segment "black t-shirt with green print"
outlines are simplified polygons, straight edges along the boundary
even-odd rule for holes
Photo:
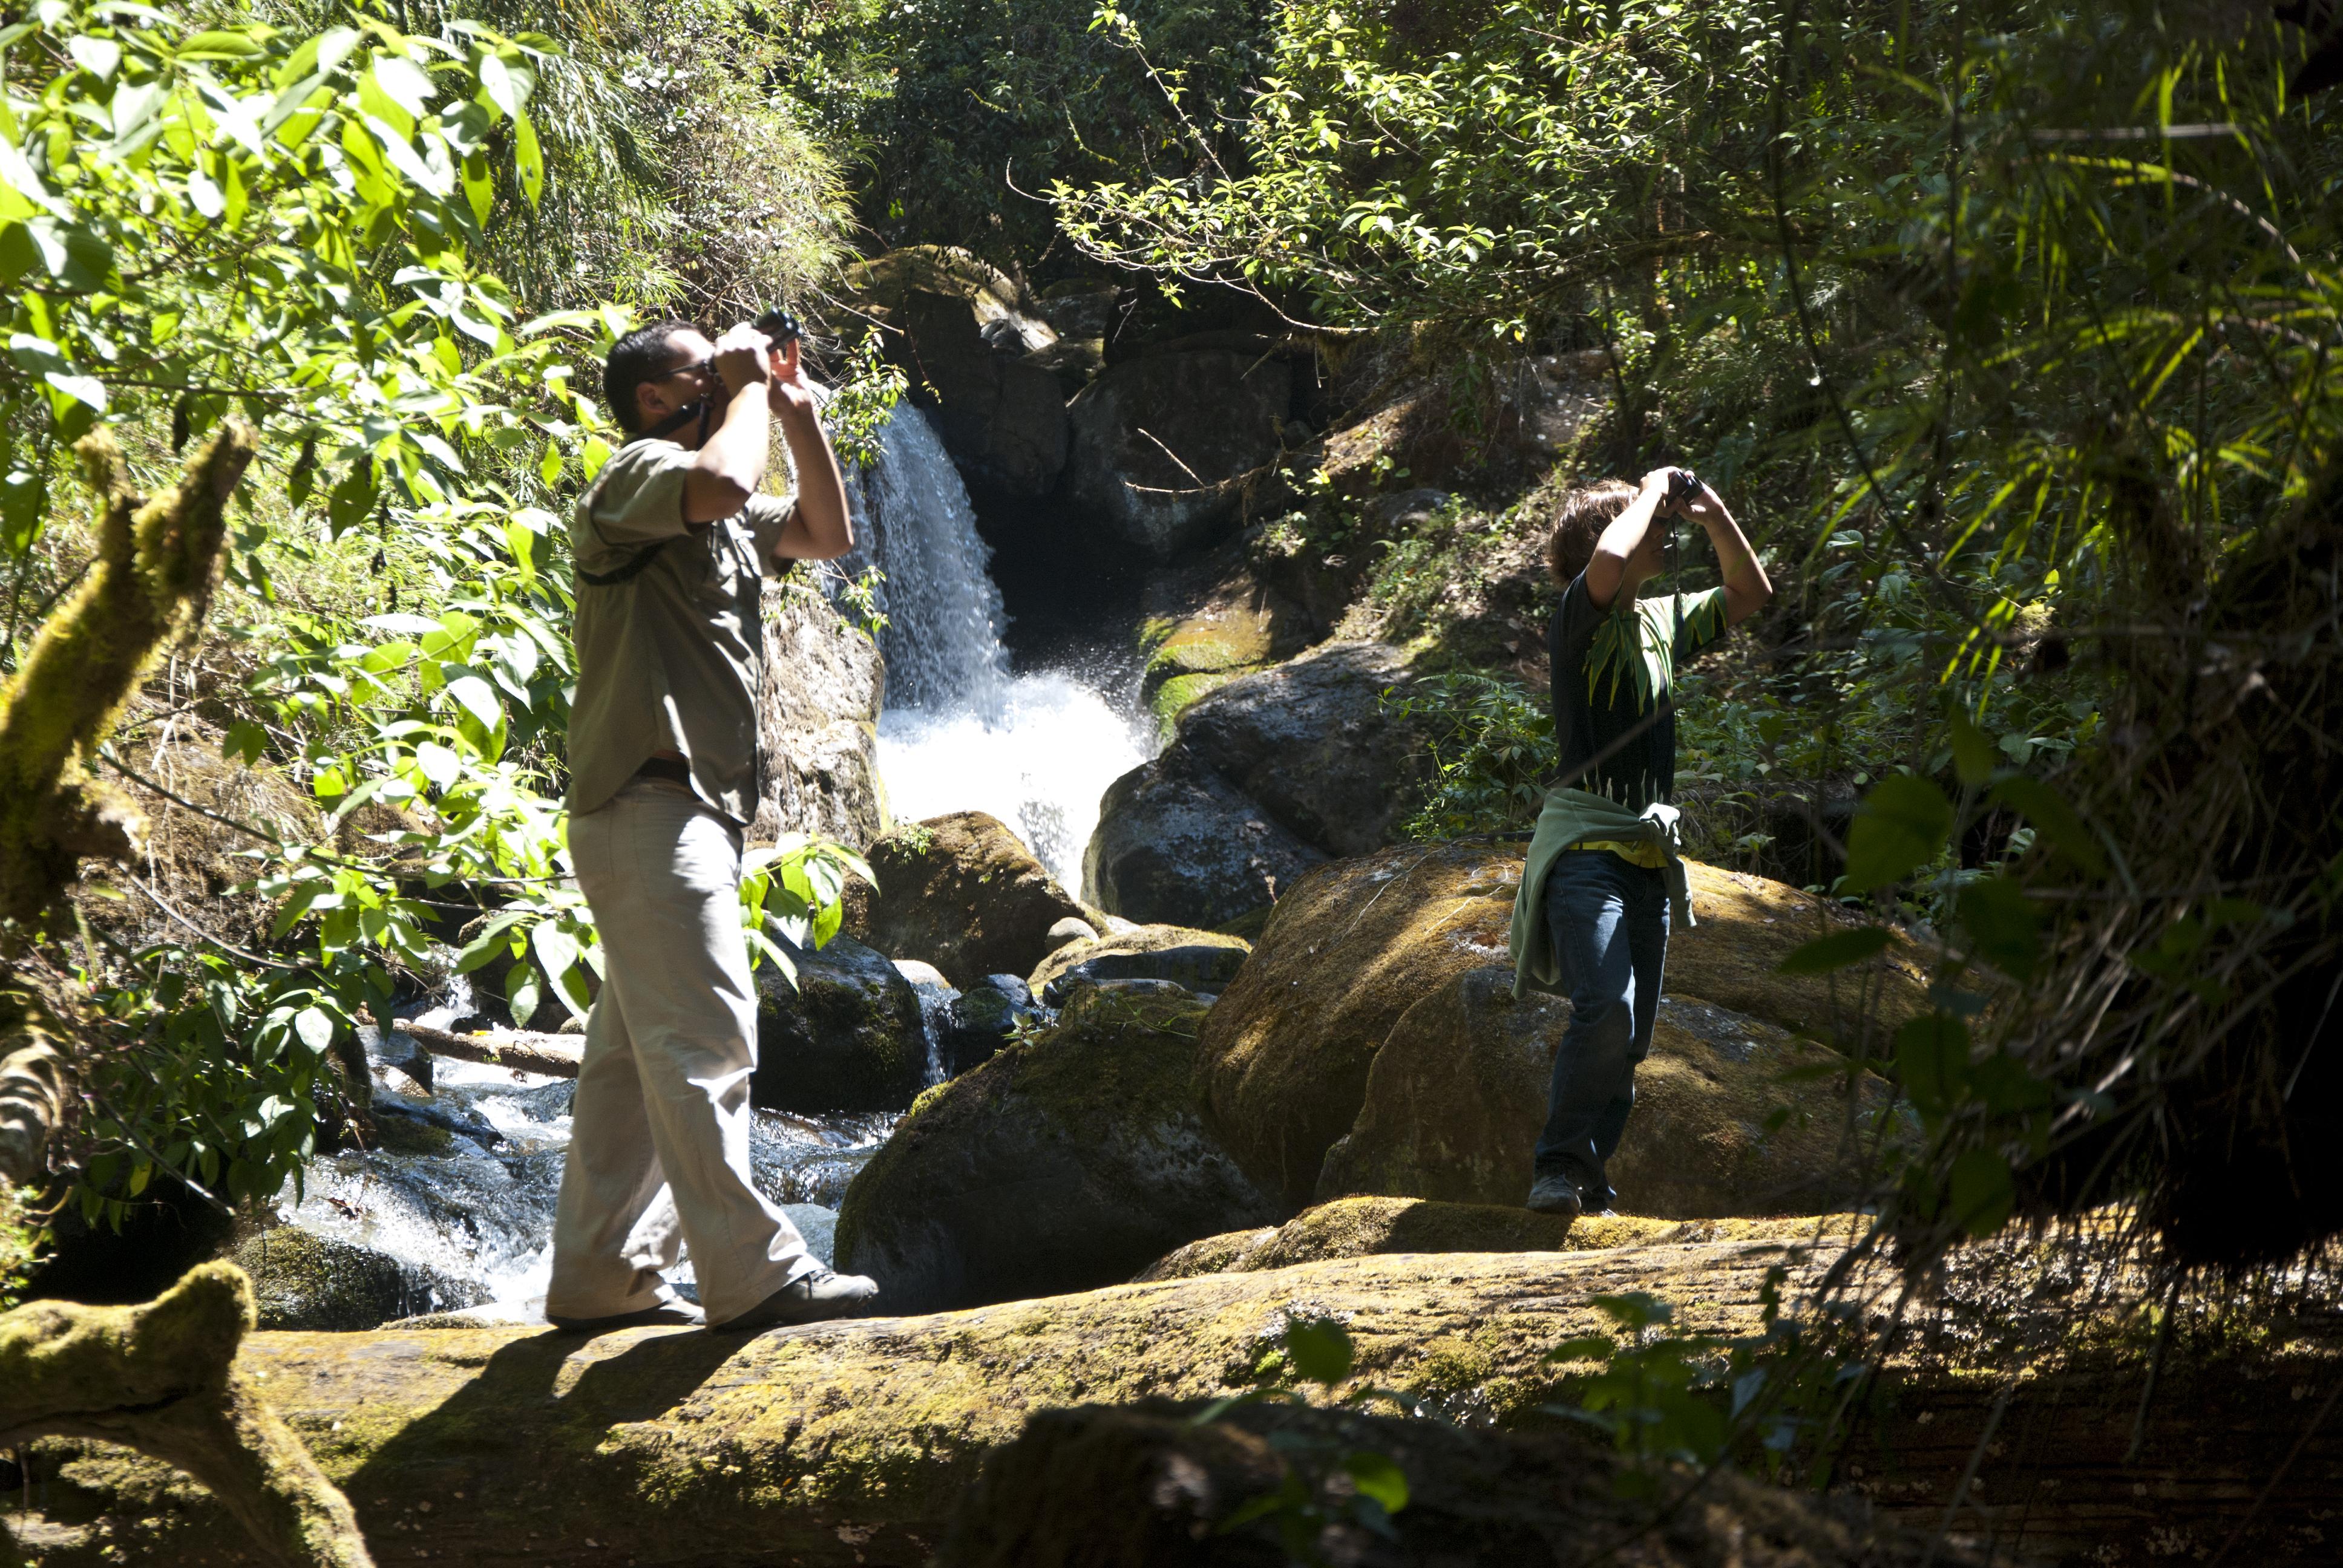
[[[1558,782],[1609,797],[1634,810],[1672,799],[1676,754],[1673,674],[1726,631],[1725,590],[1629,600],[1623,595],[1608,612],[1594,608],[1583,575],[1570,583],[1549,628],[1553,715],[1560,768]]]

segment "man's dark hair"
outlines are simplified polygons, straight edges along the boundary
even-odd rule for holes
[[[621,428],[631,434],[639,430],[636,390],[645,382],[654,380],[671,369],[670,341],[678,332],[695,330],[690,323],[669,318],[639,327],[618,339],[606,358],[604,391],[611,414]]]
[[[1606,479],[1569,491],[1562,502],[1546,550],[1547,566],[1555,585],[1565,588],[1586,569],[1604,528],[1621,515],[1638,492],[1635,486],[1618,479]]]

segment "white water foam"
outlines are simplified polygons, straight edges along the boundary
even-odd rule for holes
[[[884,434],[880,459],[853,487],[860,545],[840,566],[850,575],[874,564],[886,574],[879,602],[890,621],[880,638],[888,663],[887,704],[879,727],[879,760],[893,818],[910,821],[968,809],[988,812],[1017,832],[1066,889],[1080,891],[1083,852],[1097,824],[1100,797],[1110,783],[1152,755],[1152,733],[1114,677],[1095,670],[1048,669],[1011,675],[1001,637],[1008,621],[965,487],[931,427],[918,408],[899,405]]]

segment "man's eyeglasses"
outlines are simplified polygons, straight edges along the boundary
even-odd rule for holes
[[[674,367],[658,378],[661,380],[672,378],[676,376],[689,373],[703,380],[712,377],[715,371],[716,361],[713,356]]]

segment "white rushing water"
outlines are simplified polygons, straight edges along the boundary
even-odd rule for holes
[[[1083,852],[1097,822],[1100,796],[1113,779],[1151,756],[1150,731],[1111,673],[1062,668],[1012,674],[1001,637],[1008,622],[966,490],[929,421],[910,404],[900,404],[886,431],[880,460],[853,486],[860,545],[840,566],[850,575],[875,564],[885,575],[879,599],[890,623],[880,637],[889,668],[886,704],[879,729],[880,765],[893,818],[910,821],[962,809],[984,810],[1011,827],[1069,890],[1080,892]]]

